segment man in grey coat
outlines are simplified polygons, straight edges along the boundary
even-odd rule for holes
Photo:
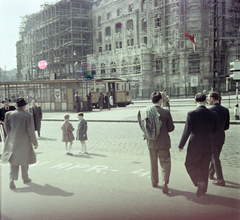
[[[147,142],[149,150],[151,165],[151,174],[152,186],[157,188],[159,180],[158,173],[158,159],[160,160],[160,164],[161,166],[163,183],[162,186],[162,192],[165,194],[169,193],[168,192],[168,185],[170,176],[171,166],[171,159],[170,152],[169,150],[171,146],[170,137],[168,133],[173,131],[175,127],[173,123],[172,118],[170,111],[161,108],[162,101],[162,97],[160,92],[154,92],[151,96],[152,101],[155,106],[160,122],[161,120],[161,125],[159,134],[156,139],[157,140],[151,140],[147,139]]]
[[[13,181],[18,179],[19,167],[21,165],[22,177],[24,184],[31,182],[31,180],[28,176],[28,165],[36,162],[36,156],[32,146],[33,143],[35,149],[37,149],[38,145],[36,137],[34,131],[34,124],[33,119],[30,113],[24,111],[27,104],[23,98],[19,98],[17,101],[17,109],[13,111],[6,113],[5,118],[4,125],[7,135],[2,160],[3,163],[10,163],[10,189],[17,189]]]

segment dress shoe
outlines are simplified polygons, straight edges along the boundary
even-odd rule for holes
[[[167,194],[169,190],[166,182],[164,181],[163,180],[162,191],[164,194]]]
[[[215,185],[220,186],[225,186],[225,181],[223,180],[218,180],[211,182]]]
[[[72,156],[73,154],[69,152],[68,152],[65,154]]]
[[[209,175],[209,179],[213,180],[217,180],[216,179],[213,175]]]
[[[24,182],[22,183],[26,184],[31,182],[32,180],[29,178],[22,181]]]
[[[16,187],[13,181],[11,181],[10,184],[10,188],[11,190],[15,190],[16,188]]]
[[[206,184],[203,182],[199,182],[198,185],[198,189],[196,193],[197,197],[199,197],[205,194],[206,192]]]
[[[157,188],[158,186],[158,184],[152,184],[152,187]]]

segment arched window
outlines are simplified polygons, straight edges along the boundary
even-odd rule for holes
[[[105,64],[103,63],[101,63],[101,74],[105,74]]]
[[[116,73],[116,63],[115,62],[111,62],[110,67],[111,65],[111,73]]]
[[[138,58],[135,58],[134,63],[134,74],[140,74],[141,73],[141,69],[140,62]]]
[[[124,60],[123,59],[121,66],[121,72],[123,75],[127,75],[128,71],[128,66],[126,61]]]
[[[130,30],[133,30],[133,20],[128,20],[127,22],[126,29],[128,30],[132,29]]]
[[[142,20],[142,30],[146,30],[147,28],[147,20],[148,19],[144,18]]]

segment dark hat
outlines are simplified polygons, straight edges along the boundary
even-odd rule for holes
[[[2,102],[3,104],[6,100],[7,101],[11,102],[11,100],[7,98],[5,98]]]
[[[17,102],[17,107],[21,107],[27,105],[28,103],[22,98],[18,98],[16,104]]]

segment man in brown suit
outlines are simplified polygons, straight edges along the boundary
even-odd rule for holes
[[[42,118],[42,112],[41,107],[36,105],[36,101],[34,98],[32,101],[32,105],[33,106],[29,107],[29,111],[32,115],[34,120],[34,123],[35,131],[39,132],[38,133],[38,137],[40,137],[41,122]]]
[[[170,137],[168,133],[173,131],[175,127],[173,123],[170,111],[165,109],[161,108],[162,101],[162,97],[160,92],[154,92],[151,96],[152,101],[155,106],[154,106],[157,110],[157,111],[153,117],[159,117],[159,120],[161,125],[159,134],[155,140],[153,140],[147,139],[147,142],[149,150],[150,155],[151,167],[151,175],[152,185],[153,187],[157,187],[159,181],[158,172],[158,158],[159,158],[162,171],[163,183],[162,192],[166,194],[167,192],[168,194],[168,186],[170,174],[171,166],[171,161],[170,152],[169,150],[171,146],[170,139]],[[160,118],[159,116],[160,113]]]
[[[17,110],[13,111],[7,112],[5,116],[4,125],[7,135],[2,160],[3,163],[8,163],[9,161],[11,165],[10,170],[10,189],[17,189],[13,181],[18,179],[19,166],[21,166],[22,174],[22,178],[24,183],[28,183],[32,181],[28,176],[28,165],[36,162],[36,156],[32,146],[32,144],[35,146],[34,149],[37,149],[38,145],[34,131],[34,125],[32,117],[30,113],[24,111],[27,104],[24,99],[20,98],[17,101]]]

